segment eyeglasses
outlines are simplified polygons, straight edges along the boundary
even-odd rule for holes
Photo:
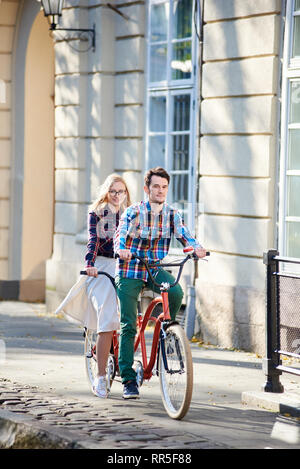
[[[123,195],[127,192],[124,190],[120,190],[118,191],[114,190],[110,190],[109,193],[113,196],[119,195]]]

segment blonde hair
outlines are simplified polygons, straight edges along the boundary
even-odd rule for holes
[[[101,210],[108,202],[108,193],[113,184],[117,182],[120,182],[124,184],[126,192],[126,196],[123,203],[120,206],[121,211],[122,211],[131,204],[131,200],[128,188],[126,183],[124,179],[120,175],[113,173],[108,176],[105,180],[103,184],[100,186],[98,194],[96,198],[89,207],[89,212],[93,211],[98,215]]]

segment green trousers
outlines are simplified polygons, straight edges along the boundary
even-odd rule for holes
[[[120,327],[119,356],[119,366],[122,383],[127,381],[136,379],[136,371],[132,368],[134,359],[134,341],[136,333],[137,305],[138,297],[145,284],[144,280],[125,278],[117,276],[115,280],[116,282],[117,293],[120,304]],[[169,297],[169,306],[171,319],[174,320],[182,304],[183,292],[179,284],[171,288],[168,293]],[[166,282],[173,283],[175,278],[169,273],[161,269],[157,274],[156,279],[158,283]],[[149,279],[146,285],[146,287],[160,294],[159,288],[154,285]]]

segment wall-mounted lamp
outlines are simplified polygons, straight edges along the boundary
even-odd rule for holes
[[[62,16],[62,12],[64,0],[41,0],[42,5],[44,12],[45,17],[51,17],[52,21],[50,23],[50,31],[73,31],[81,33],[87,33],[90,35],[92,43],[92,48],[94,52],[95,48],[95,24],[92,29],[83,29],[61,28],[57,28],[58,21],[58,17]]]

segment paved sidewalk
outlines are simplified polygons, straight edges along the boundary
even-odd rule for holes
[[[119,381],[114,382],[110,398],[106,400],[97,399],[91,392],[86,378],[84,366],[82,330],[76,326],[45,312],[44,305],[9,302],[0,302],[0,447],[57,448],[88,448],[140,450],[171,449],[296,449],[300,448],[300,380],[298,376],[283,374],[281,380],[286,392],[278,396],[260,391],[265,380],[261,365],[261,358],[254,354],[195,343],[191,343],[194,366],[194,392],[190,409],[185,419],[179,422],[172,420],[166,415],[161,401],[158,381],[156,377],[142,385],[140,401],[123,402],[122,387]]]

